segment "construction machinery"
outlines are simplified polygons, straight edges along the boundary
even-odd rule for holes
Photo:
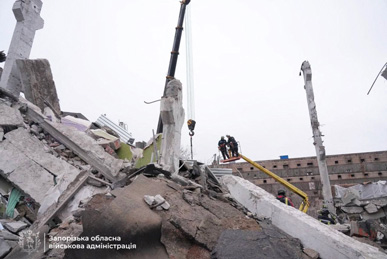
[[[299,210],[305,213],[306,213],[310,205],[307,194],[298,188],[282,178],[255,162],[244,156],[244,155],[240,154],[240,158],[241,158],[269,176],[284,186],[288,189],[296,194],[302,198],[303,200],[299,208]]]
[[[173,46],[170,59],[169,66],[164,89],[163,96],[165,96],[166,92],[166,87],[169,81],[173,80],[174,79],[179,51],[180,43],[183,29],[183,25],[186,7],[190,2],[192,0],[183,0],[180,2],[181,6],[179,14],[178,23],[176,28]],[[163,123],[160,114],[159,118],[157,130],[157,133],[162,133],[163,129]]]

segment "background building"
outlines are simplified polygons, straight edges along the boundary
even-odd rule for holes
[[[349,186],[349,185],[383,180],[387,180],[387,151],[333,155],[326,157],[331,186],[336,185]],[[299,188],[308,195],[311,205],[308,214],[312,216],[316,216],[317,210],[321,208],[323,198],[322,195],[322,189],[316,157],[290,158],[285,158],[288,156],[282,156],[283,159],[256,161],[256,162]],[[231,168],[234,175],[241,176],[276,196],[278,189],[284,189],[284,187],[265,174],[246,162],[238,163],[217,165],[216,167],[225,168]],[[298,207],[302,200],[295,194],[290,191],[285,189],[288,195]],[[332,191],[334,196],[334,187]]]

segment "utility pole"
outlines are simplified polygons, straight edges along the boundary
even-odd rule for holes
[[[303,71],[305,85],[304,86],[306,93],[311,123],[313,134],[314,143],[319,170],[322,187],[324,202],[330,212],[336,214],[336,211],[333,202],[330,181],[326,161],[326,157],[325,148],[323,144],[321,130],[320,132],[315,101],[314,100],[314,96],[312,84],[312,74],[311,67],[308,61],[303,61],[301,68],[302,73]]]

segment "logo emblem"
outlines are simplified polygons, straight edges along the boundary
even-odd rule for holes
[[[31,230],[27,230],[20,233],[20,235],[18,243],[22,250],[30,254],[35,251],[37,251],[41,243],[40,239],[39,238],[39,232],[35,233],[34,234]]]

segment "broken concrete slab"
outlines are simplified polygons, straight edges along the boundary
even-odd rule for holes
[[[8,139],[0,143],[0,174],[11,182],[19,189],[28,195],[37,202],[40,203],[44,200],[46,192],[54,185],[54,176],[51,174],[41,166],[28,157],[17,148],[16,148]],[[35,184],[39,182],[39,185]]]
[[[10,252],[12,248],[8,243],[7,241],[0,237],[0,258],[3,258]]]
[[[38,59],[34,60],[26,59],[20,59],[15,60],[20,72],[20,78],[22,83],[24,94],[26,99],[38,106],[42,111],[46,106],[43,101],[48,102],[53,108],[56,113],[59,114],[61,113],[58,96],[52,74],[49,62],[45,59]]]
[[[378,212],[378,209],[376,205],[372,203],[371,203],[367,205],[363,208],[368,212],[366,213],[373,214]]]
[[[353,207],[341,207],[342,210],[347,213],[352,214],[358,214],[364,211],[365,210],[361,207],[357,207],[351,206]]]
[[[41,213],[45,211],[51,204],[55,203],[59,196],[75,178],[80,172],[78,169],[48,153],[46,153],[44,144],[32,136],[23,128],[19,128],[8,133],[5,136],[8,142],[22,154],[32,161],[31,162],[41,167],[51,175],[51,177],[45,173],[47,180],[46,182],[41,182],[42,185],[45,184],[44,188],[41,190],[40,197],[44,197],[44,200],[39,199]],[[54,176],[55,174],[57,183],[54,187]],[[15,173],[12,173],[9,179],[13,179]],[[17,179],[23,181],[22,177]],[[50,183],[46,186],[47,181]],[[26,191],[25,189],[21,188],[21,190]]]
[[[12,126],[16,127],[24,125],[23,124],[23,119],[20,113],[17,109],[10,107],[9,106],[5,104],[0,102],[0,126]]]
[[[5,229],[4,229],[0,231],[0,237],[4,239],[5,240],[10,240],[17,241],[19,240],[19,236],[14,234],[13,234],[7,230]]]
[[[95,140],[93,139],[85,133],[58,123],[50,122],[44,118],[41,114],[32,109],[28,109],[27,114],[31,119],[37,123],[52,136],[76,154],[83,160],[92,166],[100,172],[107,178],[112,181],[115,181],[123,164],[123,160],[116,159],[105,152],[103,148],[96,144]]]
[[[304,247],[312,248],[318,252],[322,258],[358,258],[362,257],[367,258],[385,258],[385,254],[380,252],[374,247],[358,242],[320,222],[306,214],[292,207],[287,206],[279,201],[272,195],[261,188],[244,179],[234,176],[223,176],[221,179],[222,183],[228,188],[233,198],[259,217],[269,218],[275,226],[292,236],[300,239]]]
[[[366,220],[373,219],[379,219],[387,216],[387,215],[384,209],[383,208],[379,210],[378,211],[378,212],[371,214],[367,213],[366,211],[362,212],[361,215],[362,219]]]
[[[286,236],[280,231],[266,230],[258,231],[236,230],[230,230],[232,229],[223,231],[211,255],[211,258],[216,259],[239,258],[250,259],[254,259],[258,258],[262,259],[283,258],[295,259],[302,258],[302,251],[300,241],[294,238],[290,238]]]
[[[28,227],[28,223],[27,225],[26,223],[19,221],[15,222],[10,222],[4,223],[4,227],[8,230],[13,233],[17,233],[27,227]]]
[[[32,160],[41,166],[54,175],[58,176],[65,173],[68,178],[71,174],[72,175],[73,180],[78,173],[79,175],[79,170],[62,160],[56,158],[52,155],[44,151],[45,147],[43,143],[30,135],[25,129],[21,128],[8,132],[5,136],[7,140],[24,154]]]

